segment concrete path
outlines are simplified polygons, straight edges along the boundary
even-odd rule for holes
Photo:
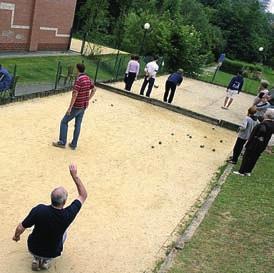
[[[0,59],[5,58],[12,58],[31,57],[42,57],[61,56],[78,56],[79,54],[78,52],[72,51],[68,50],[70,51],[45,51],[29,52],[25,51],[21,52],[1,52],[0,55]]]
[[[173,104],[208,116],[239,124],[241,123],[248,109],[252,104],[254,96],[242,93],[236,96],[229,110],[223,110],[221,107],[223,104],[226,93],[226,88],[195,80],[187,78],[185,78],[182,85],[178,87],[173,101]],[[161,100],[163,99],[165,83],[167,76],[163,76],[156,79],[156,83],[160,87],[153,89],[151,97]],[[139,93],[140,88],[143,80],[139,80],[134,83],[132,90],[135,93]],[[120,88],[124,89],[124,83],[121,82],[110,84]]]

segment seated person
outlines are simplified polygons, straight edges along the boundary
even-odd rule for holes
[[[265,80],[262,80],[259,88],[258,93],[255,99],[254,100],[253,106],[254,104],[254,106],[258,104],[260,102],[261,102],[263,97],[268,97],[268,100],[271,99],[268,88],[269,84],[269,82]]]
[[[5,90],[9,89],[12,83],[12,77],[6,69],[0,64],[0,92]]]

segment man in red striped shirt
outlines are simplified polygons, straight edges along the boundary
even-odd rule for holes
[[[67,140],[68,123],[73,119],[75,119],[75,127],[73,135],[73,139],[71,143],[68,144],[71,149],[76,149],[78,140],[80,133],[81,125],[82,121],[85,111],[89,104],[89,100],[94,96],[96,90],[93,82],[85,73],[85,68],[84,64],[77,64],[76,66],[78,73],[78,75],[74,85],[70,105],[64,117],[61,122],[60,127],[60,133],[58,142],[52,142],[53,146],[61,148],[65,148]]]

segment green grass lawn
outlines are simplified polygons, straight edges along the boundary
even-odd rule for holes
[[[178,255],[172,270],[168,273],[265,273],[270,273],[274,272],[274,182],[274,172],[273,168],[274,164],[274,156],[264,154],[260,159],[251,177],[241,177],[231,174],[205,219],[192,239]]]
[[[97,60],[86,58],[88,57],[78,56],[58,56],[32,57],[4,58],[0,59],[0,63],[10,71],[10,73],[13,73],[15,64],[17,65],[17,74],[20,78],[18,84],[45,83],[54,83],[56,76],[58,62],[61,62],[63,69],[63,74],[67,74],[67,67],[70,65],[74,65],[78,63],[84,62],[86,66],[86,71],[88,75],[94,78],[97,64]],[[101,57],[100,69],[98,71],[98,80],[109,80],[115,78],[117,75],[116,71],[114,68],[116,61],[116,55],[107,55]],[[128,56],[124,56],[121,61],[118,76],[123,75],[129,58]]]
[[[244,86],[243,87],[243,91],[250,94],[257,95],[258,87],[259,89],[260,82],[252,79],[245,78]],[[225,72],[219,71],[218,71],[215,78],[214,83],[223,86],[227,87],[227,86],[231,79],[234,75]],[[270,82],[270,86],[274,86],[274,73],[270,68],[264,67],[263,74],[263,78],[269,81]],[[210,82],[212,81],[213,75],[215,73],[205,71],[205,72],[200,75],[198,79],[203,81]]]

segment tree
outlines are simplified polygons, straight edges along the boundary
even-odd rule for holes
[[[94,36],[98,35],[98,33],[102,32],[106,32],[108,24],[108,0],[86,0],[86,1],[81,7],[79,12],[79,16],[82,22],[83,22],[82,29],[83,32],[91,34]]]

